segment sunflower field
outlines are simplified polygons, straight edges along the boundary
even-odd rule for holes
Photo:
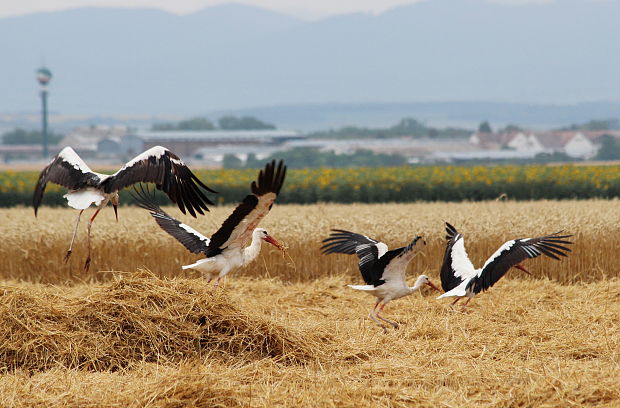
[[[316,169],[289,170],[279,202],[306,204],[320,202],[336,202],[341,203],[364,202],[370,203],[389,202],[489,200],[501,197],[517,200],[609,198],[620,197],[620,166],[580,166],[566,165],[552,166],[538,165],[531,166],[415,166],[339,169],[324,168]],[[197,170],[197,174],[207,185],[221,193],[211,198],[219,204],[234,203],[248,193],[250,183],[256,178],[257,170],[253,169],[229,170]],[[0,206],[30,205],[38,171],[0,171]],[[63,195],[67,190],[51,183],[47,187],[43,203],[49,205],[64,205]],[[131,204],[132,200],[127,191],[122,191],[122,202]]]

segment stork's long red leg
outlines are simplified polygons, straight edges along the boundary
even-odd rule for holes
[[[382,323],[375,317],[375,314],[378,304],[379,306],[380,300],[377,300],[377,301],[374,306],[369,313],[368,317],[370,318],[384,330],[384,333],[388,332],[387,331],[387,327]]]
[[[376,313],[376,317],[387,323],[391,325],[396,329],[400,327],[399,326],[398,323],[395,322],[385,318],[379,315],[379,314],[383,309],[385,307],[385,303],[383,304],[382,304],[378,311]]]
[[[374,309],[370,311],[368,317],[370,318],[386,332],[387,332],[387,327],[376,318],[374,313],[375,311]]]
[[[516,265],[515,264],[515,268],[516,268],[528,274],[528,275],[532,275],[531,273],[520,264]]]
[[[76,236],[80,219],[81,216],[84,210],[81,210],[78,215],[77,218],[70,246],[64,258],[64,263],[67,263],[72,253],[72,249]]]
[[[453,306],[460,300],[461,300],[461,297],[456,297],[456,299],[452,302],[450,306],[452,307]]]
[[[462,306],[464,310],[466,308],[473,297],[468,297],[468,298],[464,304]]]
[[[91,236],[91,227],[94,220],[102,208],[100,206],[95,212],[91,218],[90,218],[87,229],[87,258],[84,267],[84,272],[87,272],[89,269],[91,261],[91,242],[90,244]]]

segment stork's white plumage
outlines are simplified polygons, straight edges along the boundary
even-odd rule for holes
[[[467,297],[465,307],[478,292],[485,291],[495,284],[510,268],[514,267],[530,274],[521,264],[524,260],[537,257],[543,254],[556,260],[561,259],[557,256],[566,256],[570,249],[564,246],[573,242],[564,240],[573,235],[560,235],[560,232],[536,238],[526,238],[507,241],[486,261],[482,268],[475,269],[468,256],[464,246],[464,237],[452,225],[446,222],[446,236],[447,244],[440,273],[442,286],[445,292],[437,298],[456,297],[453,306],[460,298]]]
[[[137,156],[112,175],[103,174],[92,171],[88,166],[71,147],[66,147],[60,151],[42,171],[35,188],[33,199],[34,212],[36,217],[47,183],[51,182],[67,188],[71,191],[64,195],[70,207],[80,210],[78,215],[69,249],[65,257],[65,263],[71,254],[82,212],[93,204],[98,208],[88,222],[88,254],[84,269],[88,270],[91,258],[90,247],[91,225],[101,209],[111,202],[117,217],[117,208],[119,201],[118,191],[139,182],[154,182],[157,188],[165,192],[171,200],[177,204],[183,213],[187,210],[193,217],[197,212],[204,215],[203,210],[208,211],[207,204],[213,204],[203,193],[199,187],[215,193],[197,178],[178,156],[161,146],[155,146]]]
[[[427,244],[419,235],[408,246],[389,251],[386,244],[363,235],[335,228],[327,239],[323,240],[322,253],[327,254],[337,253],[344,254],[357,254],[359,261],[359,269],[367,285],[349,285],[352,289],[364,291],[375,296],[377,300],[368,316],[386,331],[386,326],[377,319],[381,320],[398,329],[398,324],[381,316],[380,313],[390,301],[409,295],[420,288],[425,284],[439,291],[426,275],[420,275],[413,286],[409,287],[405,279],[406,268],[410,262]]]
[[[262,228],[256,228],[259,223],[268,213],[276,199],[282,187],[286,173],[286,167],[281,160],[277,165],[273,160],[264,167],[259,173],[257,181],[251,184],[251,191],[224,222],[220,228],[210,239],[189,226],[182,223],[169,215],[157,205],[147,191],[137,189],[135,197],[139,205],[148,210],[161,228],[180,242],[192,253],[202,253],[207,257],[198,261],[194,264],[183,266],[183,269],[194,269],[203,273],[210,281],[216,277],[216,286],[220,279],[231,271],[247,265],[253,261],[259,254],[263,240],[281,249],[281,245]]]

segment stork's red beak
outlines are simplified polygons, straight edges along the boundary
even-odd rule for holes
[[[118,223],[118,216],[117,209],[118,205],[114,204],[113,203],[113,207],[115,214],[116,220]]]
[[[514,267],[520,270],[521,270],[529,275],[532,275],[529,271],[524,268],[521,264],[519,264]]]
[[[275,239],[271,236],[270,235],[266,235],[263,239],[265,241],[273,245],[279,249],[282,250],[283,248],[283,246]]]
[[[429,281],[425,283],[427,284],[425,285],[427,285],[436,290],[440,292],[442,291],[434,284],[430,281]]]

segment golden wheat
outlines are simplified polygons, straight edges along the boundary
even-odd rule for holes
[[[355,205],[322,204],[314,205],[276,205],[261,225],[289,247],[290,259],[266,244],[258,260],[247,268],[231,275],[273,276],[292,281],[301,281],[345,273],[354,277],[358,274],[355,261],[346,256],[319,256],[320,241],[328,235],[331,228],[341,228],[363,233],[382,240],[392,247],[404,245],[419,234],[424,236],[428,244],[425,256],[417,259],[412,268],[437,277],[445,246],[444,220],[452,223],[465,236],[467,250],[475,265],[480,265],[506,240],[522,237],[543,235],[561,230],[574,235],[571,255],[559,262],[542,257],[527,263],[537,277],[548,277],[565,283],[596,280],[620,275],[620,260],[615,254],[620,245],[620,200],[592,200],[585,201],[490,202],[472,203],[434,203]],[[146,211],[123,206],[119,211],[119,223],[115,222],[112,210],[103,211],[93,225],[93,261],[90,273],[84,274],[82,270],[85,254],[86,214],[80,228],[77,243],[70,261],[66,266],[62,261],[68,247],[77,212],[69,209],[42,208],[36,220],[30,208],[0,209],[1,240],[0,257],[3,261],[0,278],[55,283],[70,281],[87,282],[108,280],[111,271],[147,268],[160,276],[197,276],[181,270],[180,266],[201,258],[187,252],[183,246],[159,228]],[[170,206],[166,211],[207,235],[212,234],[231,211],[232,207],[218,207],[206,216],[195,219],[181,214]]]
[[[145,210],[123,207],[117,224],[111,211],[102,212],[93,227],[94,258],[90,273],[83,273],[85,222],[80,229],[78,245],[68,266],[62,263],[77,212],[67,209],[42,208],[36,220],[29,208],[0,210],[1,259],[0,316],[0,406],[14,407],[362,407],[540,407],[579,406],[615,407],[620,405],[620,285],[620,263],[615,255],[620,243],[620,201],[569,201],[283,206],[277,204],[262,225],[289,247],[290,259],[268,245],[254,264],[233,274],[216,290],[194,274],[181,271],[180,266],[197,259],[158,227]],[[564,230],[575,235],[570,256],[558,262],[543,257],[527,262],[533,278],[514,271],[476,299],[468,311],[453,310],[427,290],[389,304],[384,313],[402,326],[386,334],[365,317],[374,299],[345,287],[347,283],[361,283],[355,257],[341,255],[319,256],[320,241],[334,228],[350,229],[384,240],[391,247],[405,244],[418,233],[428,240],[427,251],[413,262],[411,274],[426,273],[436,280],[444,249],[443,221],[451,222],[466,236],[466,247],[477,266],[506,240]],[[166,210],[209,236],[232,210],[224,206],[199,219],[180,216],[173,207]]]
[[[620,394],[620,281],[616,279],[595,283],[563,286],[548,280],[529,282],[505,279],[487,293],[476,298],[473,307],[465,313],[452,310],[426,291],[392,303],[385,312],[402,324],[400,329],[385,334],[365,317],[373,299],[345,287],[350,278],[343,276],[293,284],[279,280],[237,277],[213,295],[202,280],[163,279],[142,272],[124,274],[101,286],[59,287],[6,282],[1,316],[1,363],[14,369],[0,376],[0,406],[23,407],[174,407],[187,406],[210,407],[357,407],[366,406],[397,407],[496,407],[619,406]],[[27,299],[31,306],[17,303],[15,299]],[[220,323],[211,326],[209,319],[219,319]]]

